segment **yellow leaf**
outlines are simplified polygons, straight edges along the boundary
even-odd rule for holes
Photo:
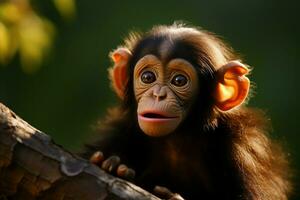
[[[10,3],[0,4],[0,16],[2,20],[8,22],[12,23],[16,23],[22,19],[22,14],[16,4]]]
[[[75,15],[76,11],[76,7],[75,0],[53,0],[56,7],[60,13],[64,18],[69,20],[73,18]]]
[[[32,14],[32,15],[23,20],[19,27],[19,48],[22,66],[26,72],[31,73],[37,70],[39,65],[41,64],[42,60],[48,51],[51,47],[51,44],[53,40],[54,28],[52,24],[48,21],[41,18],[36,15]]]
[[[5,25],[4,24],[0,22],[0,62],[4,64],[5,63],[7,62],[10,56],[10,49],[9,51],[10,43],[10,37],[9,32]]]

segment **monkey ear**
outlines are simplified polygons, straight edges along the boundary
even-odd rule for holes
[[[222,111],[226,111],[231,109],[243,103],[247,96],[249,91],[250,85],[250,80],[245,76],[250,70],[243,64],[238,61],[231,61],[222,67],[217,71],[218,75],[218,80],[215,95],[216,104],[217,108]]]
[[[126,48],[119,48],[110,53],[110,56],[114,64],[113,67],[109,68],[109,74],[112,86],[117,95],[122,99],[124,98],[125,93],[125,89],[128,79],[127,71],[128,65],[128,61],[131,56],[131,52]]]

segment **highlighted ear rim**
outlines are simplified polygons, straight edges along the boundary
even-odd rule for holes
[[[128,68],[128,60],[129,60],[131,56],[131,52],[126,48],[121,47],[117,49],[110,53],[110,57],[114,63],[114,65],[110,68],[109,69],[109,75],[111,82],[112,87],[114,91],[115,91],[119,98],[123,99],[125,94],[125,91],[128,80],[127,70]]]
[[[215,96],[216,104],[217,108],[222,111],[227,111],[232,109],[242,104],[246,99],[249,92],[250,86],[250,80],[245,76],[250,70],[243,64],[238,61],[231,61],[218,70],[218,82],[216,88]]]

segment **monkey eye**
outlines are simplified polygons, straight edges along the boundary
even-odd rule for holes
[[[146,71],[142,73],[141,78],[142,82],[147,84],[154,83],[152,82],[156,81],[156,77],[154,73],[150,71]]]
[[[171,81],[171,85],[172,84],[178,87],[181,87],[187,84],[188,80],[187,77],[181,74],[177,74],[179,75],[174,76]]]

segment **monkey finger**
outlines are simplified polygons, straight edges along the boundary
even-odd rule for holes
[[[155,195],[161,198],[166,199],[172,199],[170,198],[174,197],[174,193],[171,192],[168,188],[160,186],[155,186],[154,190],[153,191]]]
[[[176,193],[174,194],[173,195],[170,199],[167,200],[183,200],[185,199],[178,194]]]
[[[169,200],[184,200],[184,198],[179,195],[179,194],[171,192],[168,188],[160,186],[155,186],[154,190],[153,190],[155,195],[156,195],[161,198]]]
[[[101,166],[102,161],[103,163],[104,157],[104,156],[102,152],[100,151],[96,151],[90,158],[90,162],[99,166]]]
[[[112,156],[108,158],[109,159],[104,160],[101,166],[101,168],[108,172],[110,172],[110,173],[116,170],[116,169],[120,163],[120,158],[117,156]]]
[[[117,171],[117,176],[124,178],[125,177],[128,170],[128,167],[126,165],[122,164],[118,166]]]
[[[135,176],[135,171],[132,169],[127,167],[126,165],[122,164],[117,168],[117,176],[118,176],[127,180],[133,180]]]

